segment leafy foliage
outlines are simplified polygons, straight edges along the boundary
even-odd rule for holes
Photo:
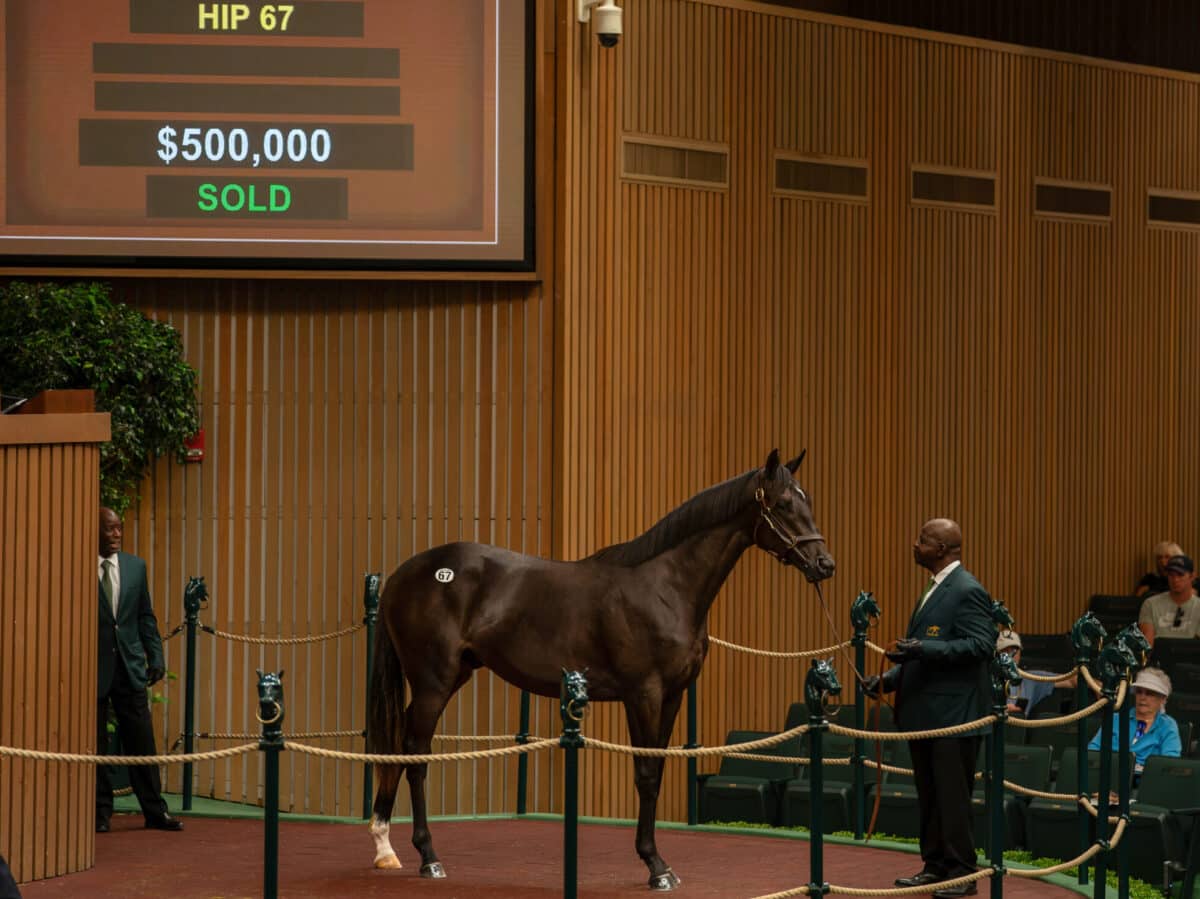
[[[111,413],[112,440],[101,448],[101,501],[120,514],[136,499],[139,486],[154,459],[166,453],[183,454],[185,440],[198,429],[197,373],[184,359],[181,337],[170,324],[149,319],[133,308],[112,300],[109,286],[97,283],[64,284],[12,282],[0,287],[0,385],[6,393],[30,396],[42,389],[93,389],[98,410]]]

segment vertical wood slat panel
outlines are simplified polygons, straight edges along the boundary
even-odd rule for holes
[[[363,574],[390,571],[414,553],[446,540],[479,538],[535,554],[550,531],[538,490],[551,482],[551,455],[537,455],[552,420],[536,413],[548,396],[553,316],[538,286],[424,283],[208,281],[117,282],[117,290],[149,314],[171,321],[184,335],[185,353],[200,370],[202,415],[209,455],[202,465],[159,464],[129,518],[128,549],[146,557],[156,589],[153,598],[161,624],[178,619],[186,576],[205,575],[212,599],[202,619],[233,633],[298,636],[331,632],[361,620]],[[289,731],[361,729],[364,719],[365,640],[362,631],[337,641],[295,646],[251,646],[200,636],[197,730],[254,733],[254,668],[284,669]],[[281,803],[295,811],[357,816],[361,809],[362,767],[288,754]],[[489,763],[461,763],[429,772],[430,813],[488,813],[511,809],[514,800],[503,763],[488,777]],[[448,708],[441,733],[516,733],[518,704],[513,689],[484,671]],[[256,758],[197,765],[196,794],[261,803],[261,765]],[[155,717],[160,745],[170,745],[181,728],[183,677],[166,685],[167,711]],[[551,808],[553,761],[544,754],[531,760],[543,810]],[[182,640],[166,645],[173,670],[183,673]],[[361,739],[342,738],[321,744],[361,751]],[[397,815],[407,812],[407,790],[402,790]]]
[[[0,745],[64,752],[88,753],[94,751],[97,617],[94,559],[98,530],[99,447],[95,444],[4,444],[0,446],[0,542],[6,550],[0,557],[0,697]],[[0,763],[0,849],[20,883],[90,868],[94,857],[94,768],[5,758]]]
[[[923,517],[957,516],[967,532],[967,563],[1032,633],[1064,630],[1092,593],[1128,590],[1146,565],[1146,548],[1164,535],[1195,548],[1200,532],[1185,511],[1200,479],[1183,459],[1179,434],[1196,432],[1200,400],[1181,360],[1197,345],[1197,233],[1146,228],[1145,189],[1197,190],[1200,156],[1185,134],[1200,105],[1200,80],[868,26],[729,0],[665,0],[626,6],[626,33],[618,52],[600,51],[588,29],[568,22],[558,43],[564,55],[562,321],[563,482],[556,533],[560,556],[571,559],[639,533],[690,494],[757,463],[771,446],[810,448],[802,479],[818,498],[818,516],[840,568],[828,591],[836,621],[848,631],[847,606],[859,588],[876,590],[896,627],[920,584],[906,548]],[[790,649],[834,643],[821,611],[795,577],[752,553],[739,565],[709,618],[711,634],[763,648]],[[788,700],[798,697],[802,666],[761,663],[714,648],[701,677],[703,742],[719,742],[730,727],[779,728]],[[620,181],[614,118],[624,133],[729,146],[729,189],[713,191]],[[870,201],[864,206],[769,195],[774,151],[868,160]],[[913,164],[995,172],[996,210],[986,214],[909,204]],[[1112,184],[1113,222],[1102,226],[1031,219],[1034,177]],[[588,758],[589,813],[630,817],[637,811],[628,764]],[[684,812],[680,775],[669,763],[659,813],[678,819]],[[588,725],[602,739],[623,737],[623,715],[600,709]],[[687,408],[692,391],[705,398],[698,415]],[[708,335],[697,353],[692,330]]]

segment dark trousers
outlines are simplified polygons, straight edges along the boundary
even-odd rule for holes
[[[3,856],[0,856],[0,899],[21,899],[20,893],[6,861]]]
[[[920,849],[925,871],[947,878],[955,878],[975,871],[977,867],[971,824],[971,797],[974,787],[975,768],[981,737],[977,735],[909,741],[920,814]]]
[[[98,752],[105,755],[108,745],[107,714],[110,703],[114,712],[124,753],[130,755],[155,755],[155,743],[151,716],[145,690],[137,688],[132,684],[123,663],[118,660],[111,688],[107,696],[99,697],[97,709],[97,728]],[[146,819],[160,818],[168,811],[162,796],[158,766],[129,766],[129,780]],[[105,766],[96,766],[96,817],[98,821],[106,821],[111,817],[113,809],[113,789]]]

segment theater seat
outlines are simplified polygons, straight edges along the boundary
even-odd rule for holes
[[[798,776],[799,765],[723,757],[718,772],[701,778],[699,819],[703,823],[716,821],[733,822],[737,821],[774,825],[779,823],[780,797],[784,783]],[[753,754],[795,757],[803,755],[799,736],[767,748],[752,750]],[[726,737],[726,745],[755,741],[770,736],[771,732],[732,730]]]

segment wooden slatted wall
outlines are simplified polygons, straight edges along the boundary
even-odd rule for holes
[[[0,606],[0,745],[56,752],[90,753],[94,750],[97,653],[96,547],[98,538],[99,442],[59,442],[69,438],[11,438],[14,431],[37,432],[46,416],[21,415],[0,422]],[[88,869],[94,861],[94,767],[4,758],[0,762],[0,848],[19,883]],[[88,440],[108,439],[107,415],[68,416],[90,422]]]
[[[544,556],[550,553],[551,313],[537,285],[345,281],[196,281],[118,282],[122,297],[182,332],[187,357],[201,371],[202,416],[207,445],[204,463],[185,465],[163,459],[126,522],[126,548],[146,558],[161,629],[165,634],[183,619],[182,590],[189,576],[204,575],[211,598],[200,620],[231,634],[294,636],[331,633],[363,620],[363,575],[391,571],[416,551],[457,539],[478,540]],[[365,631],[333,641],[278,648],[199,636],[197,730],[218,733],[255,733],[255,669],[284,670],[288,732],[352,730],[364,726]],[[362,767],[288,752],[284,757],[282,808],[323,814],[358,815],[362,807]],[[484,813],[514,809],[515,761],[456,764],[430,773],[431,813]],[[465,734],[516,734],[518,695],[485,671],[451,701],[441,732]],[[254,803],[262,800],[258,753],[196,766],[196,795]],[[183,679],[167,684],[167,703],[154,706],[160,738],[171,741],[182,731]],[[548,754],[533,763],[531,808],[547,809],[552,788]],[[184,672],[183,639],[178,636],[165,647],[170,671]],[[362,752],[361,738],[320,740],[320,745]],[[167,789],[179,792],[181,768],[168,769]],[[408,814],[407,790],[402,788],[396,814]]]
[[[1199,439],[1200,232],[1147,226],[1147,189],[1200,190],[1200,83],[1193,77],[1027,51],[730,0],[654,0],[625,4],[625,35],[618,50],[601,50],[587,27],[567,20],[562,36],[563,296],[560,540],[566,558],[634,536],[696,491],[760,463],[771,448],[810,450],[800,473],[839,568],[825,590],[836,631],[802,578],[754,550],[741,562],[710,616],[710,633],[740,644],[776,650],[815,648],[848,636],[848,605],[860,588],[874,590],[886,612],[880,637],[895,636],[923,579],[908,550],[923,519],[948,514],[964,525],[966,563],[1030,632],[1062,631],[1084,608],[1090,593],[1129,590],[1145,568],[1150,545],[1168,537],[1200,552],[1200,476],[1191,449]],[[789,702],[799,698],[803,667],[712,649],[701,680],[702,741],[716,744],[730,727],[779,729]],[[729,188],[664,186],[620,179],[620,141],[628,136],[729,149]],[[865,161],[870,171],[867,203],[775,195],[773,154]],[[1095,224],[1033,215],[1034,178],[1107,185],[1113,190],[1111,221]],[[912,167],[995,178],[994,210],[911,203]],[[637,807],[627,758],[588,756],[586,812],[632,818]],[[683,763],[669,763],[660,807],[665,818],[684,816]],[[588,722],[598,737],[626,739],[623,714],[607,707]]]

